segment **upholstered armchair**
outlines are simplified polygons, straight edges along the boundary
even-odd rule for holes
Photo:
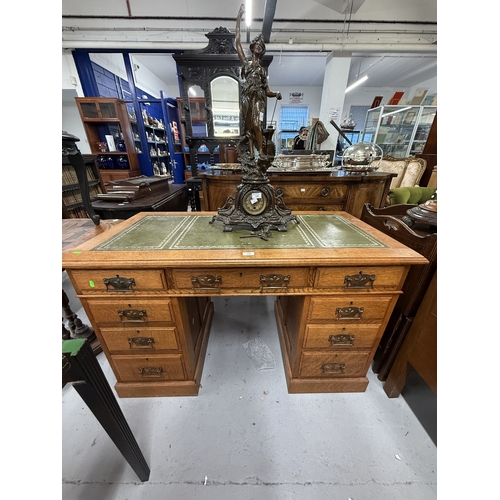
[[[380,172],[396,173],[397,177],[393,178],[391,182],[390,188],[409,187],[418,186],[427,165],[427,160],[413,156],[402,158],[397,158],[389,156],[385,156],[381,161],[378,170]]]

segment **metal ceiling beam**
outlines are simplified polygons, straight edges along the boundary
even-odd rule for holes
[[[277,4],[277,0],[266,0],[264,9],[264,13],[262,29],[263,38],[266,45],[270,40],[271,31]]]

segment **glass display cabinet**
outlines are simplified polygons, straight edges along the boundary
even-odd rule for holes
[[[435,119],[437,111],[437,106],[422,106],[420,114],[417,123],[415,133],[412,140],[410,151],[410,155],[415,155],[422,154],[428,139],[432,125]]]
[[[384,156],[391,156],[397,158],[404,158],[422,152],[426,142],[437,111],[437,106],[422,106],[398,105],[396,106],[381,106],[368,110],[364,128],[361,135],[361,141],[376,143],[382,148]]]

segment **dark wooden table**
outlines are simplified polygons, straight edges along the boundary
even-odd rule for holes
[[[63,387],[68,383],[72,383],[75,389],[82,398],[142,482],[149,480],[150,470],[133,434],[104,374],[89,345],[84,339],[62,340],[62,383]]]
[[[154,193],[129,202],[116,202],[99,200],[92,203],[92,206],[96,213],[100,215],[103,219],[127,219],[141,212],[167,211],[170,212],[186,212],[189,202],[189,194],[186,184],[169,184],[169,190],[165,192]]]

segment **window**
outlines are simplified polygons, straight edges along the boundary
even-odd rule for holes
[[[309,106],[281,106],[280,113],[280,131],[298,131],[301,126],[307,126],[309,121]]]

